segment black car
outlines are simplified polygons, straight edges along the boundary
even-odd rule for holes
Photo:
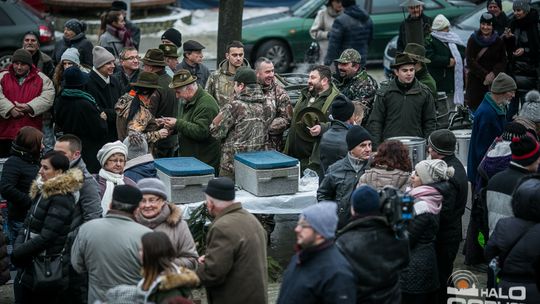
[[[6,68],[11,62],[11,56],[14,51],[22,47],[23,35],[31,30],[39,34],[40,50],[51,55],[55,44],[55,40],[53,26],[52,22],[43,14],[39,12],[22,1],[14,0],[0,0],[0,69]]]

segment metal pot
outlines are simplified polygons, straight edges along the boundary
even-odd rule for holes
[[[468,129],[462,129],[460,130],[454,130],[452,131],[456,137],[456,147],[455,154],[456,156],[462,163],[465,167],[467,164],[469,147],[472,130]]]
[[[394,137],[386,139],[388,140],[396,140],[402,142],[408,148],[409,152],[409,156],[411,160],[413,168],[419,161],[425,160],[426,156],[426,141],[424,138],[418,137],[404,136],[399,137]]]

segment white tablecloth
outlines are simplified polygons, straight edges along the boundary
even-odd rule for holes
[[[242,203],[243,207],[251,213],[260,214],[299,214],[305,208],[316,203],[316,191],[298,192],[292,195],[284,195],[265,197],[258,197],[244,190],[237,190],[235,201]],[[200,206],[203,202],[197,202],[195,203],[183,204],[183,215],[184,219],[189,219],[191,211]]]

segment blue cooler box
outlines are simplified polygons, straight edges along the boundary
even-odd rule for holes
[[[214,169],[210,166],[192,157],[176,157],[172,158],[163,158],[155,160],[155,166],[157,170],[157,177],[164,182],[171,202],[176,203],[190,203],[204,201],[205,197],[203,191],[207,184],[214,176]]]
[[[237,153],[234,160],[235,176],[236,184],[245,190],[257,196],[269,196],[289,194],[293,194],[298,191],[298,187],[300,168],[298,160],[276,151],[259,151],[257,152]]]

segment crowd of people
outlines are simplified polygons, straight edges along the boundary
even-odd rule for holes
[[[319,64],[310,67],[307,85],[293,104],[269,58],[257,58],[251,67],[240,40],[228,43],[224,59],[212,73],[202,62],[204,45],[192,39],[182,43],[182,34],[174,28],[165,30],[160,43],[139,57],[140,31],[126,16],[126,4],[115,0],[111,9],[102,14],[98,46],[86,39],[86,24],[74,18],[64,22],[64,36],[50,57],[40,51],[36,32],[26,33],[8,68],[0,72],[0,157],[7,158],[2,171],[0,193],[7,202],[7,241],[0,237],[0,246],[9,243],[13,249],[9,257],[0,249],[0,284],[9,280],[9,266],[18,271],[14,283],[15,303],[113,303],[122,300],[134,303],[191,303],[192,289],[204,285],[209,303],[268,303],[267,248],[272,216],[251,215],[235,198],[234,154],[241,152],[275,150],[299,159],[301,172],[309,168],[318,174],[317,204],[304,209],[295,228],[297,251],[284,273],[277,303],[447,303],[446,289],[462,240],[462,220],[470,188],[473,195],[471,218],[464,244],[465,264],[486,270],[488,261],[500,266],[495,284],[502,289],[525,285],[528,304],[540,301],[536,270],[540,268],[537,233],[540,216],[535,205],[540,189],[540,178],[536,173],[540,164],[540,102],[538,66],[540,36],[537,29],[538,12],[525,0],[513,1],[514,16],[508,21],[499,0],[490,0],[476,30],[466,42],[453,33],[445,16],[426,17],[420,0],[407,0],[401,4],[409,13],[401,26],[392,78],[379,84],[366,70],[365,63],[373,29],[371,18],[354,0],[329,0],[314,22],[310,35],[322,45]],[[179,156],[193,157],[213,167],[218,177],[210,181],[204,191],[212,222],[208,230],[205,252],[199,252],[181,209],[171,198],[166,185],[158,179],[154,159]],[[473,121],[467,171],[456,155],[456,137],[439,118],[464,105],[471,111]],[[380,193],[391,186],[412,197],[414,214],[402,234],[395,232]],[[426,139],[428,159],[413,163],[405,144],[392,138],[402,136],[420,137]],[[447,100],[437,98],[439,90],[446,93]]]

